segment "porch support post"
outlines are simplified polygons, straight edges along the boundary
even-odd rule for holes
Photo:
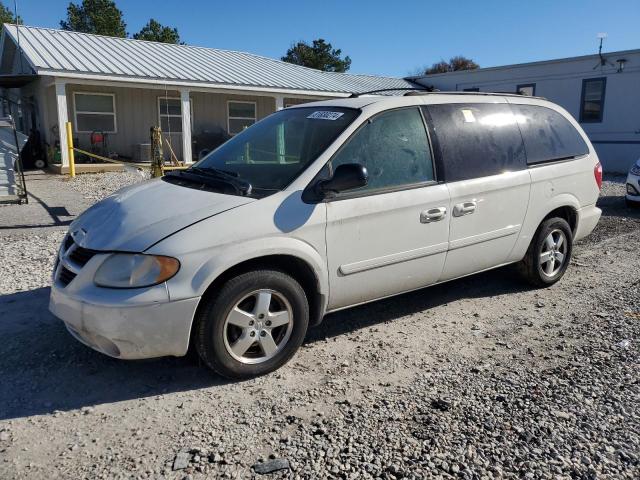
[[[66,124],[68,121],[67,98],[66,93],[66,82],[56,79],[55,83],[55,87],[57,107],[57,113],[59,137],[62,165],[64,167],[69,167],[69,156],[66,132]]]
[[[286,163],[285,148],[285,138],[284,123],[280,123],[277,127],[277,143],[278,163]],[[284,109],[284,96],[279,95],[275,97],[275,110],[278,111]]]
[[[280,95],[275,97],[275,110],[278,111],[283,109],[284,107],[284,97]]]
[[[181,89],[180,92],[182,119],[182,140],[183,144],[182,148],[183,156],[183,160],[185,164],[189,164],[193,162],[192,151],[192,142],[191,119],[190,90],[186,89]]]

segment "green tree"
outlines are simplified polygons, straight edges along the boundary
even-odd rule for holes
[[[432,66],[424,70],[425,75],[441,73],[463,70],[473,70],[479,68],[479,65],[472,60],[462,56],[455,56],[448,61],[442,60],[439,62],[432,64]]]
[[[312,46],[303,41],[292,45],[281,59],[286,62],[304,66],[324,71],[333,72],[345,72],[349,70],[352,61],[348,55],[341,59],[342,49],[334,49],[331,44],[322,39],[313,40]]]
[[[124,38],[127,36],[126,29],[126,24],[123,19],[123,12],[117,8],[114,1],[110,0],[82,0],[82,4],[78,5],[71,2],[67,8],[67,19],[60,22],[60,26],[64,29],[74,31]]]
[[[151,41],[174,44],[183,44],[185,43],[180,41],[180,37],[177,28],[173,28],[164,26],[152,18],[139,32],[133,35],[133,39]]]
[[[5,6],[1,1],[0,3],[0,23],[2,24],[6,23],[17,24],[15,23],[21,24],[23,23],[21,17],[17,17],[12,13],[10,9]]]

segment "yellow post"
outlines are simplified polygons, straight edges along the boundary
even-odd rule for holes
[[[72,131],[72,126],[71,122],[66,122],[66,130],[68,150],[69,162],[69,174],[71,178],[75,177],[75,168],[74,151]]]

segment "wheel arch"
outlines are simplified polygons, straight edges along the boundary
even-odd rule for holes
[[[543,205],[539,206],[536,210],[537,215],[534,215],[533,222],[531,225],[533,234],[545,220],[555,217],[559,217],[565,219],[569,224],[574,235],[577,230],[578,224],[578,211],[581,205],[577,197],[570,193],[565,192],[554,196],[548,199]]]
[[[565,205],[556,208],[549,212],[539,223],[540,224],[548,219],[557,217],[562,218],[567,221],[571,229],[572,235],[576,234],[578,223],[578,214],[577,209],[573,206],[569,205]]]
[[[196,309],[194,320],[198,318],[198,313],[203,306],[205,301],[215,294],[223,284],[232,278],[249,271],[269,269],[279,271],[289,275],[298,281],[305,292],[309,305],[309,311],[310,315],[309,326],[317,325],[322,319],[326,307],[327,295],[318,271],[309,261],[290,253],[270,253],[262,255],[244,259],[226,267],[211,279],[203,293]],[[191,332],[195,331],[192,324]]]
[[[540,205],[535,204],[530,206],[518,239],[508,259],[513,262],[520,261],[524,256],[536,232],[540,226],[547,218],[558,217],[565,219],[569,224],[573,235],[578,231],[578,223],[579,219],[578,212],[580,208],[580,204],[577,198],[571,194],[565,193],[553,197],[547,200]]]

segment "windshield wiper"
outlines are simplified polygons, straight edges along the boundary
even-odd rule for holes
[[[234,187],[239,194],[246,196],[251,195],[252,187],[251,183],[245,180],[241,179],[238,173],[210,167],[192,167],[183,172],[191,173],[224,181]]]

